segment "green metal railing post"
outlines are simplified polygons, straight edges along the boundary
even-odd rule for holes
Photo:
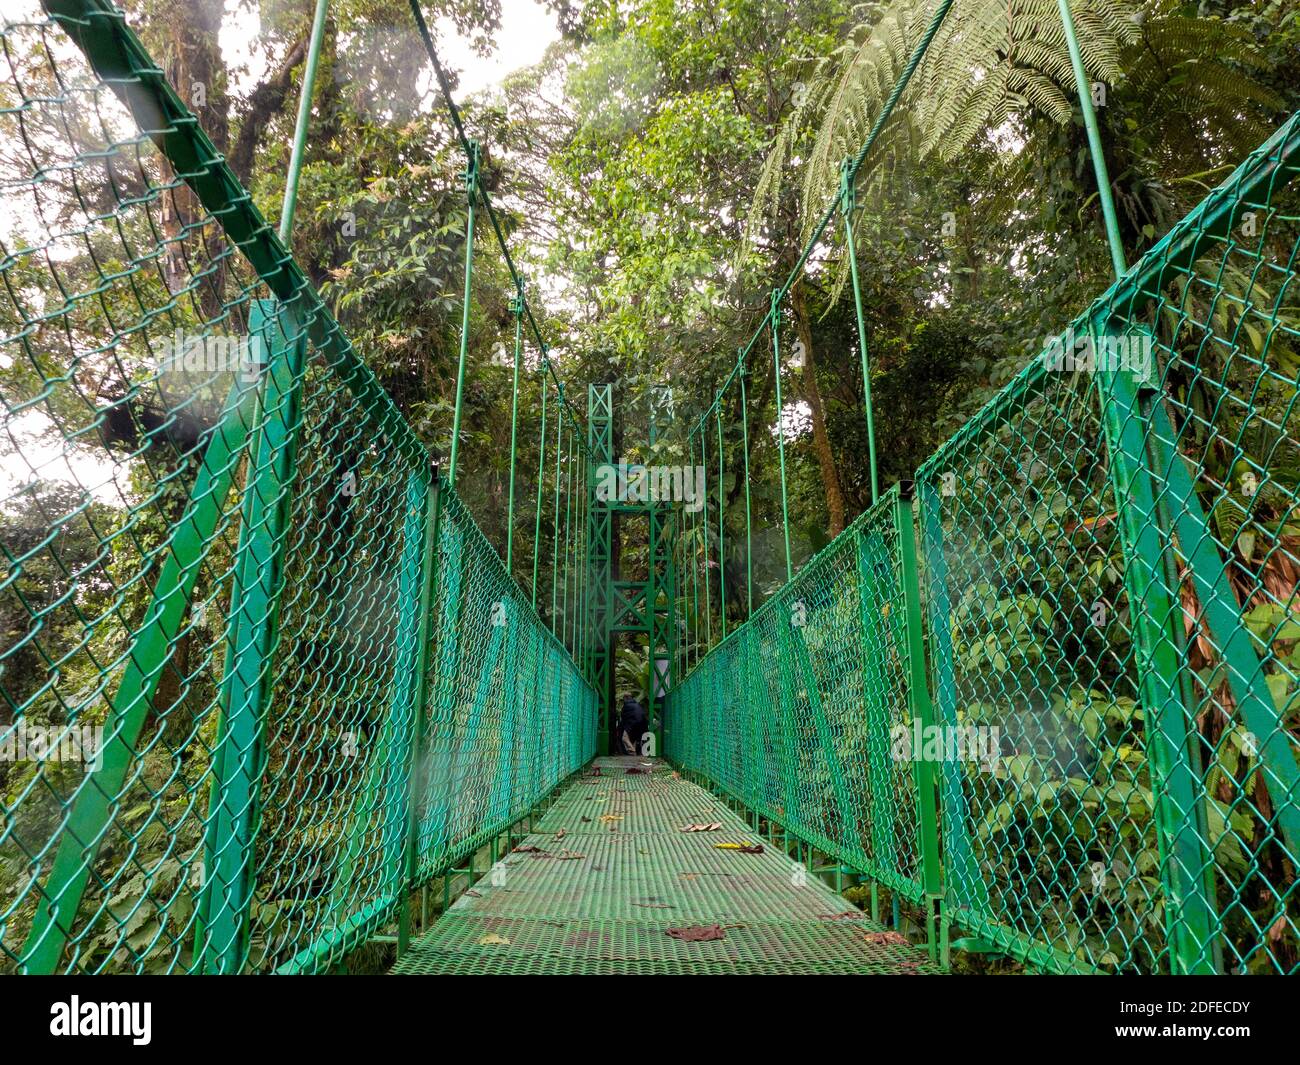
[[[465,243],[465,269],[460,342],[450,455],[447,478],[449,486],[454,486],[456,475],[468,349],[471,311],[471,296],[474,252],[475,222],[478,190],[480,152],[476,142],[470,141],[467,153],[466,168],[463,174],[468,204]]]
[[[419,623],[415,664],[416,676],[406,802],[407,817],[404,859],[403,889],[399,897],[404,900],[425,881],[419,877],[419,829],[428,780],[428,768],[425,757],[429,717],[425,709],[429,698],[428,685],[439,572],[437,562],[442,510],[440,472],[436,465],[431,468],[428,489],[426,493],[418,613]],[[410,937],[410,907],[404,904],[400,907],[397,951],[399,957],[407,950]]]
[[[561,643],[567,643],[570,617],[569,597],[572,554],[572,518],[574,495],[573,489],[574,475],[574,429],[570,427],[564,471],[565,518],[564,525],[564,566],[562,586],[560,614],[560,635]]]
[[[724,510],[725,506],[723,481],[724,477],[724,445],[722,423],[722,403],[720,398],[717,413],[718,459],[718,520],[719,542],[719,595],[721,622],[721,639],[725,640],[727,635],[726,600],[725,541]]]
[[[782,394],[779,334],[780,290],[773,290],[769,318],[773,353],[777,435],[781,489],[782,518],[787,582],[793,579],[793,571],[789,529],[789,517],[784,438],[784,414]]]
[[[915,527],[913,519],[913,484],[906,482],[900,485],[895,500],[895,527],[898,535],[902,593],[905,613],[908,708],[912,720],[920,723],[923,735],[928,735],[937,721],[928,686],[922,613],[922,595],[918,571]],[[914,777],[917,796],[918,834],[928,949],[932,960],[938,960],[943,898],[943,888],[939,846],[939,819],[935,765],[924,758],[914,760]]]
[[[260,410],[251,445],[252,457],[244,489],[231,604],[232,627],[220,697],[221,712],[207,827],[199,919],[201,967],[207,973],[236,973],[246,953],[258,804],[263,767],[263,728],[277,628],[285,537],[288,533],[290,496],[295,475],[301,389],[306,345],[292,315],[271,299],[252,304],[249,330],[267,346],[270,356],[262,373]]]
[[[1213,857],[1207,843],[1204,783],[1195,746],[1195,702],[1186,681],[1177,563],[1172,558],[1174,525],[1168,512],[1169,501],[1157,478],[1168,464],[1151,458],[1149,437],[1163,400],[1149,382],[1140,387],[1125,372],[1100,371],[1098,394],[1111,457],[1111,470],[1128,560],[1126,575],[1138,651],[1144,666],[1142,679],[1157,736],[1150,752],[1153,782],[1162,782],[1156,790],[1157,833],[1166,895],[1166,914],[1176,971],[1204,973],[1220,969],[1221,947],[1215,932]],[[1087,136],[1114,275],[1120,280],[1128,270],[1098,124],[1068,0],[1057,0]]]
[[[687,652],[689,657],[690,649],[690,618],[694,619],[695,638],[694,645],[694,662],[698,662],[700,657],[699,644],[700,619],[699,614],[699,559],[694,543],[691,547],[690,569],[692,592],[692,610],[687,616]],[[691,515],[691,539],[696,541],[699,522],[699,511]],[[694,430],[688,438],[688,452],[693,476],[694,458]],[[688,671],[692,663],[688,661],[687,666]]]
[[[23,952],[25,973],[46,974],[55,972],[72,931],[93,864],[103,844],[131,764],[137,758],[136,743],[165,669],[170,664],[204,558],[221,524],[239,460],[255,417],[256,387],[236,383],[205,449],[185,513],[171,528],[163,562],[144,621],[135,636],[105,726],[100,765],[80,788],[69,811]]]
[[[555,633],[557,623],[559,570],[558,565],[560,549],[559,534],[559,513],[561,490],[561,467],[564,448],[563,439],[566,405],[565,407],[563,390],[557,384],[558,412],[556,430],[553,508],[552,551],[552,586],[551,607],[549,619],[551,631]]]
[[[895,831],[896,808],[892,768],[890,762],[890,695],[887,675],[891,646],[889,617],[881,615],[880,601],[888,604],[887,591],[879,589],[875,564],[883,561],[884,549],[879,530],[863,526],[858,529],[855,547],[859,601],[859,636],[862,660],[863,711],[867,727],[866,737],[868,776],[871,800],[869,811],[871,824],[872,858],[878,874],[894,874],[897,870]]]
[[[846,254],[849,260],[860,354],[868,444],[868,455],[872,504],[877,503],[879,496],[878,475],[868,348],[852,216],[856,208],[856,183],[851,177],[850,160],[846,158],[841,167],[840,205],[843,216],[846,242]]]
[[[544,477],[544,462],[546,446],[546,415],[548,384],[546,372],[546,353],[543,349],[540,372],[541,386],[541,411],[536,491],[531,600],[534,611],[537,607],[537,592],[539,565],[543,485]]]
[[[508,501],[506,568],[513,578],[513,547],[515,516],[515,498],[517,455],[520,370],[522,354],[522,336],[524,308],[524,283],[521,278],[517,284],[516,293],[510,304],[515,326],[513,369],[510,458]]]
[[[747,400],[747,392],[746,379],[748,375],[748,368],[742,363],[740,377],[743,465],[745,489],[746,561],[746,621],[753,613],[753,587],[751,502]]]
[[[306,145],[314,87],[324,33],[328,0],[316,0],[302,87],[295,126],[295,131],[278,234],[282,244],[289,245]]]
[[[704,475],[702,482],[703,504],[700,511],[701,527],[701,537],[704,554],[703,561],[703,575],[705,598],[705,614],[704,623],[706,652],[713,646],[712,631],[712,598],[711,591],[712,581],[710,573],[711,550],[709,544],[710,534],[708,508],[709,491],[708,487],[709,465],[707,455],[707,433],[702,422],[700,430],[701,465]]]

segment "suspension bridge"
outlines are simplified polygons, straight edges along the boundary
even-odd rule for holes
[[[7,234],[0,249],[0,374],[7,468],[0,646],[0,964],[17,973],[316,973],[348,968],[368,946],[391,947],[395,973],[943,972],[958,951],[1057,973],[1293,973],[1300,965],[1297,605],[1294,601],[1296,471],[1300,114],[1286,122],[1136,263],[1126,263],[1068,1],[1060,1],[1116,279],[1061,332],[1092,341],[1087,367],[1050,346],[903,483],[879,489],[871,435],[872,505],[801,568],[793,564],[783,431],[777,431],[785,584],[756,604],[752,570],[732,596],[722,576],[753,556],[752,511],[728,512],[725,433],[749,432],[747,381],[765,359],[780,412],[789,293],[816,242],[842,238],[849,258],[869,430],[871,371],[855,249],[857,177],[953,1],[942,0],[794,269],[683,444],[705,476],[702,506],[595,490],[602,471],[640,477],[614,459],[615,389],[564,386],[416,3],[412,8],[466,157],[463,315],[449,455],[430,453],[288,249],[325,4],[318,6],[284,212],[276,230],[109,0],[45,0],[43,14],[0,30],[0,139]],[[514,407],[504,544],[489,540],[457,490],[477,241],[496,240],[512,277]],[[615,649],[625,633],[648,646],[651,734],[644,756],[614,757]],[[620,527],[645,528],[647,571],[625,577],[615,559]],[[519,455],[519,425],[535,416],[539,453]],[[520,410],[521,375],[537,379],[540,409]],[[650,422],[649,445],[680,427]]]

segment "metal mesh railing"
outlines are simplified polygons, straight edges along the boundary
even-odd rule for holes
[[[49,3],[51,14],[0,26],[0,396],[3,400],[0,624],[0,967],[38,972],[304,971],[322,968],[396,916],[410,892],[508,824],[594,753],[595,696],[560,643],[546,630],[427,453],[189,113],[109,6]]]
[[[806,566],[797,577],[721,643],[673,690],[665,753],[676,762],[699,771],[751,807],[795,835],[920,902],[924,895],[919,852],[920,828],[911,760],[891,757],[900,736],[910,735],[914,716],[909,701],[909,657],[903,597],[903,562],[897,519],[904,506],[896,487]]]
[[[744,648],[764,638],[796,639],[777,607],[765,608],[691,672],[670,696],[669,756],[717,781],[815,846],[878,876],[868,821],[908,826],[907,804],[939,797],[944,921],[990,948],[1053,971],[1291,973],[1300,969],[1300,900],[1295,884],[1300,851],[1300,658],[1300,459],[1295,409],[1300,393],[1300,309],[1296,284],[1300,207],[1293,181],[1300,164],[1300,116],[1295,116],[1043,352],[1030,367],[921,467],[917,475],[918,581],[902,583],[900,599],[917,607],[905,639],[926,645],[926,695],[884,682],[884,716],[844,654],[864,578],[841,562],[870,526],[858,522],[797,577],[778,599],[807,598],[834,638],[808,635],[801,653],[763,654],[774,678],[769,691],[712,693]],[[918,721],[890,754],[933,767],[933,777],[893,773],[892,809],[873,808],[872,742],[847,743],[848,729]],[[838,800],[807,759],[816,727],[829,728],[825,779],[844,781]],[[786,721],[786,737],[748,738],[765,702]],[[870,612],[876,629],[889,629],[882,605]]]

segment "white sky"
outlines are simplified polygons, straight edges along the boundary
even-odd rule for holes
[[[533,65],[541,60],[547,47],[560,38],[555,16],[534,0],[502,0],[502,27],[493,36],[495,51],[488,57],[477,56],[467,39],[457,34],[450,20],[441,18],[435,22],[440,61],[459,73],[458,101],[500,82],[513,71]],[[219,37],[229,65],[248,63],[248,71],[245,77],[235,79],[239,90],[249,91],[265,73],[265,56],[249,55],[249,44],[260,32],[260,19],[256,11],[236,6],[235,0],[227,0],[227,14]],[[412,19],[410,25],[395,27],[416,34]],[[26,4],[34,4],[36,0],[14,0]]]
[[[534,65],[541,60],[547,47],[560,38],[555,17],[534,0],[502,0],[502,27],[494,36],[497,51],[490,57],[484,58],[474,55],[466,41],[458,37],[448,23],[440,23],[438,27],[443,39],[441,59],[461,72],[461,81],[458,92],[463,97],[499,83],[516,70]]]

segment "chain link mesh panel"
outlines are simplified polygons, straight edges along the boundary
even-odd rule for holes
[[[1300,906],[1295,885],[1300,846],[1300,666],[1299,456],[1294,411],[1300,392],[1297,195],[1300,117],[1296,115],[917,472],[922,579],[910,594],[924,602],[934,718],[892,750],[935,766],[941,806],[945,920],[1001,951],[1052,971],[1293,973],[1300,967]],[[767,607],[704,659],[673,691],[669,754],[788,824],[798,836],[871,872],[866,813],[849,822],[833,809],[881,813],[871,778],[872,743],[844,744],[845,732],[817,722],[817,703],[859,723],[881,716],[870,693],[845,665],[846,627],[863,593],[843,559],[864,534],[860,523],[844,534]],[[797,646],[781,616],[797,601],[811,603],[822,624]],[[844,796],[834,807],[832,775],[815,765],[818,744],[837,753]],[[731,670],[745,677],[745,652],[760,683],[754,695],[726,686]],[[919,778],[894,775],[896,810]],[[886,704],[904,714],[896,686],[885,684]]]
[[[429,676],[430,735],[421,772],[428,781],[420,814],[419,862],[429,874],[460,859],[527,812],[537,800],[595,756],[597,695],[578,673],[564,646],[538,622],[527,597],[496,560],[496,553],[458,500],[448,497],[440,533],[438,627]]]
[[[3,400],[0,619],[0,952],[11,970],[111,972],[316,970],[325,966],[395,915],[409,891],[515,817],[594,753],[594,694],[511,581],[492,549],[309,285],[115,11],[92,1],[0,27],[0,396]],[[430,817],[439,796],[453,799],[454,816]],[[408,838],[414,830],[418,861],[408,866]]]
[[[898,756],[898,740],[913,729],[907,678],[907,649],[895,487],[811,562],[787,586],[716,647],[671,693],[667,757],[702,773],[754,809],[815,846],[869,873],[911,899],[920,899],[919,830],[911,759]]]

